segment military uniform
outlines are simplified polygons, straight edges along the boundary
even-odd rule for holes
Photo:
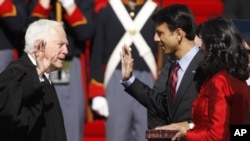
[[[96,22],[96,33],[93,42],[91,57],[91,67],[90,65],[91,73],[91,77],[89,93],[90,97],[94,98],[97,96],[104,96],[107,100],[109,112],[106,122],[106,129],[107,141],[133,141],[141,141],[145,140],[145,131],[147,128],[147,112],[145,107],[144,107],[129,95],[125,93],[119,82],[121,78],[121,70],[119,54],[119,49],[121,52],[121,46],[119,44],[125,35],[130,40],[128,36],[143,36],[142,40],[134,40],[129,44],[132,49],[132,54],[136,62],[134,65],[134,74],[139,78],[150,86],[153,86],[154,80],[155,78],[150,67],[155,67],[148,65],[138,46],[136,46],[138,42],[143,42],[145,41],[149,48],[149,54],[153,54],[154,58],[157,54],[157,46],[154,41],[155,27],[154,23],[149,17],[143,25],[141,29],[137,29],[138,24],[134,22],[135,26],[126,30],[121,23],[120,19],[115,12],[109,1],[105,8],[101,9],[97,15]],[[129,8],[127,0],[123,0],[123,5],[133,22],[139,14],[146,2],[143,0],[137,0],[135,8]],[[116,69],[110,72],[108,72],[109,64]],[[105,73],[110,73],[110,77],[107,79]],[[150,63],[155,64],[155,59],[153,58]],[[114,53],[117,46],[118,48],[118,53]],[[146,46],[139,46],[142,48],[146,50]],[[150,5],[156,5],[153,1]],[[153,11],[157,9],[157,5],[153,10]]]
[[[23,40],[22,34],[23,36],[23,30],[25,26],[26,22],[27,15],[25,10],[25,5],[24,1],[16,0],[5,0],[0,6],[0,41],[1,39],[0,46],[0,72],[14,59],[15,55],[14,56],[14,51],[18,51],[18,53],[21,53],[23,48]]]

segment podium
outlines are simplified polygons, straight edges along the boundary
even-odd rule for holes
[[[179,131],[177,130],[161,130],[149,129],[151,130],[146,130],[146,139],[149,141],[171,141],[171,138]]]

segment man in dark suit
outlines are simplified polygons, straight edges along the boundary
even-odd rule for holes
[[[148,109],[148,123],[149,129],[151,129],[161,125],[169,124],[175,122],[180,122],[184,121],[183,124],[192,128],[191,117],[191,109],[193,101],[196,97],[200,87],[204,79],[204,75],[199,68],[200,64],[204,57],[204,54],[194,42],[196,24],[195,24],[192,12],[184,5],[175,4],[166,7],[160,10],[153,15],[152,18],[156,24],[156,33],[154,38],[161,46],[166,54],[171,58],[170,61],[165,64],[159,77],[155,84],[154,89],[149,87],[132,75],[133,67],[133,59],[131,54],[131,50],[128,46],[124,46],[121,54],[122,68],[122,77],[121,84],[125,86],[125,91],[137,100]],[[176,62],[181,66],[177,73],[178,80],[175,92],[175,99],[172,106],[171,104],[170,85],[170,77],[173,66]]]
[[[32,23],[28,28],[26,32],[24,54],[16,61],[10,63],[0,75],[0,141],[67,141],[66,136],[62,113],[54,86],[49,80],[49,73],[62,68],[63,66],[63,61],[68,52],[67,46],[68,42],[62,23],[50,20],[39,20]]]

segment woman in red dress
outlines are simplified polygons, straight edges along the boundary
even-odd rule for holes
[[[206,80],[203,84],[196,100],[194,101],[192,109],[192,119],[193,117],[194,128],[190,129],[187,122],[176,123],[156,128],[156,129],[171,130],[180,130],[171,140],[176,140],[184,139],[187,141],[201,141],[205,140],[207,141],[211,140],[216,141],[230,141],[230,125],[241,125],[245,123],[250,109],[250,91],[247,85],[246,81],[249,76],[248,64],[249,62],[247,53],[242,44],[242,38],[235,28],[231,20],[223,17],[216,17],[201,24],[198,33],[202,40],[202,49],[206,52],[206,57],[202,65],[203,70],[208,76]]]

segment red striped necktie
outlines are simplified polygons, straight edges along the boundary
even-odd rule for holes
[[[177,73],[180,68],[180,66],[178,62],[176,62],[176,65],[175,63],[171,73],[170,80],[170,92],[172,100],[171,98],[172,101],[172,104],[174,104],[176,93],[176,87],[178,79]]]

